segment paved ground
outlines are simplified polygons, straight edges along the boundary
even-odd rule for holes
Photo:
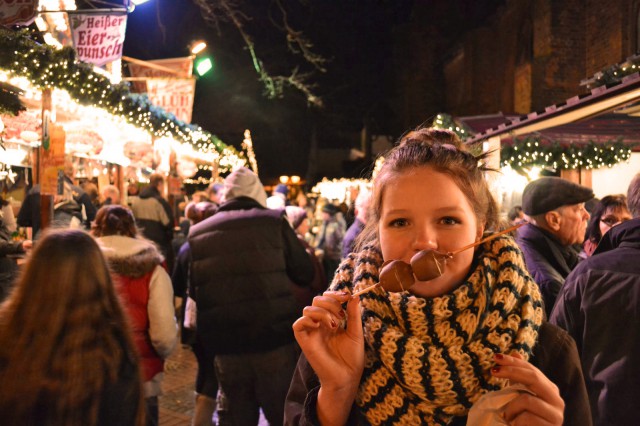
[[[160,426],[176,426],[189,425],[193,413],[195,398],[194,390],[195,386],[196,362],[195,357],[190,349],[179,346],[165,363],[165,371],[163,385],[164,394],[160,398],[159,420]]]
[[[191,418],[193,414],[195,399],[194,388],[195,390],[195,378],[197,366],[195,357],[189,348],[185,348],[181,344],[165,362],[165,371],[163,385],[164,395],[160,396],[159,401],[159,422],[160,426],[185,426],[190,425]],[[270,426],[262,414],[258,426]]]

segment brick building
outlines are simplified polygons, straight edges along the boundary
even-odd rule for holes
[[[476,27],[468,30],[458,29],[458,38],[453,45],[423,24],[433,12],[430,7],[414,7],[413,20],[398,31],[396,63],[412,65],[400,71],[395,107],[404,121],[403,126],[409,129],[442,110],[457,116],[489,114],[500,112],[521,114],[539,110],[585,91],[580,82],[606,67],[621,62],[639,50],[640,0],[506,0]]]

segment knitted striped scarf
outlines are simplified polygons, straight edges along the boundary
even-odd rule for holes
[[[476,255],[475,267],[464,283],[451,292],[439,297],[426,299],[407,293],[387,293],[382,287],[361,295],[362,315],[366,347],[366,362],[356,402],[369,424],[446,425],[457,416],[466,416],[472,404],[489,391],[502,389],[507,382],[491,375],[494,354],[516,351],[528,359],[537,340],[537,333],[543,317],[542,301],[538,288],[526,270],[521,252],[511,237],[504,236],[484,243]],[[383,261],[378,247],[370,246],[342,262],[331,289],[355,291],[378,283],[378,270]]]

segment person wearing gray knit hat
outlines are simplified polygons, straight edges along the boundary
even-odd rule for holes
[[[266,207],[266,193],[257,175],[247,168],[241,168],[228,175],[224,182],[224,200],[214,215],[191,227],[188,237],[190,250],[189,291],[197,305],[197,324],[198,342],[204,348],[210,366],[215,368],[220,387],[224,392],[224,410],[218,410],[220,424],[256,424],[260,407],[270,425],[283,424],[285,401],[299,352],[291,329],[301,310],[294,290],[307,294],[312,298],[320,289],[309,290],[315,276],[314,264],[306,249],[284,216],[284,209],[272,210]]]
[[[569,274],[577,265],[580,260],[579,248],[583,243],[589,215],[583,204],[594,196],[591,189],[557,177],[544,177],[528,183],[523,192],[522,207],[529,223],[518,230],[516,240],[523,252],[527,268],[538,285],[544,298],[546,312],[549,316],[555,302],[557,295]]]
[[[263,186],[256,174],[249,169],[244,167],[241,167],[227,176],[224,181],[223,202],[225,202],[235,198],[244,197],[252,198],[266,208],[266,202],[267,196]]]

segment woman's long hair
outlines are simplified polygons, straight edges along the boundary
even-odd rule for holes
[[[85,232],[74,230],[48,232],[37,243],[13,292],[0,308],[0,417],[2,424],[91,425],[97,424],[101,398],[105,387],[116,381],[124,363],[132,364],[139,379],[135,349],[125,314],[114,289],[108,267],[95,240]],[[136,424],[140,424],[144,414],[139,408]]]

